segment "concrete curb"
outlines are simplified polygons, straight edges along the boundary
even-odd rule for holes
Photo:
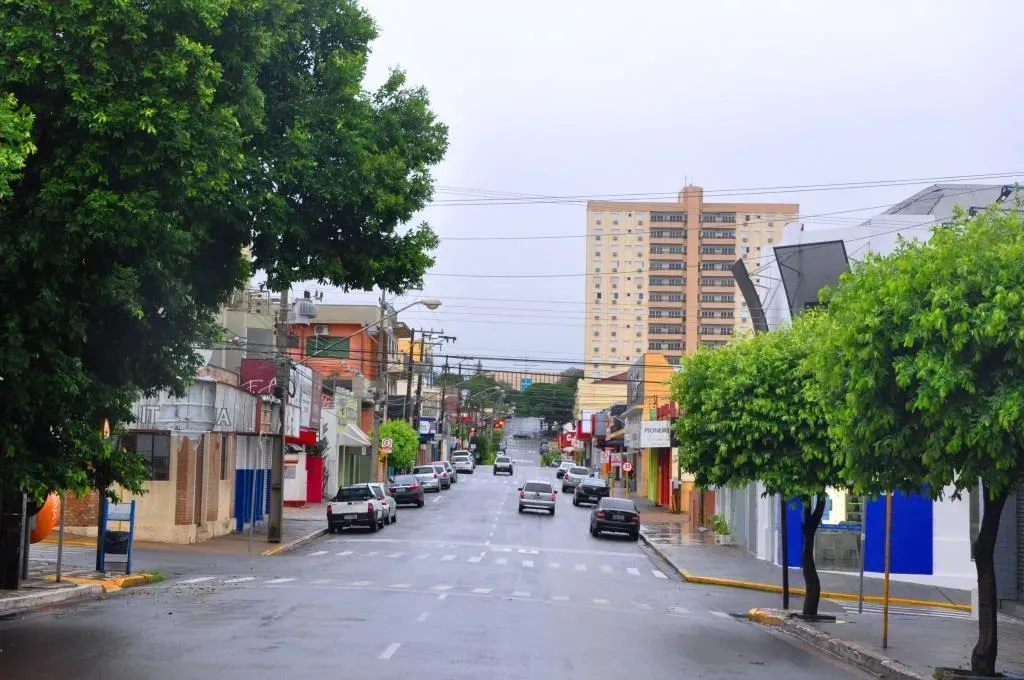
[[[289,552],[321,536],[325,535],[328,531],[327,526],[310,532],[288,543],[275,546],[262,552],[262,556],[275,556]]]
[[[61,579],[65,581],[85,586],[94,586],[100,588],[102,593],[109,593],[116,592],[124,588],[140,586],[159,581],[163,578],[153,574],[143,572],[129,575],[105,578],[65,576]],[[51,582],[55,581],[55,576],[46,577]]]
[[[892,680],[928,680],[927,677],[914,672],[904,665],[862,645],[840,639],[797,619],[792,618],[788,613],[778,610],[752,609],[747,613],[750,620],[760,624],[775,627],[822,651],[826,652],[851,665],[881,678]]]
[[[663,549],[651,541],[641,532],[640,536],[644,543],[668,563],[672,565],[686,582],[691,583],[736,588],[781,594],[783,591],[781,585],[759,582],[695,575],[676,565]],[[968,612],[972,611],[971,605],[946,602],[907,598],[889,597],[889,603],[893,605],[926,607]],[[849,601],[859,601],[859,594],[827,591],[821,591],[821,599]],[[876,595],[865,595],[863,601],[876,604],[884,604],[884,598]],[[800,596],[807,594],[804,588],[790,587],[790,594]]]
[[[103,589],[98,585],[76,585],[67,588],[38,592],[30,592],[22,595],[0,599],[0,615],[11,615],[27,612],[57,604],[82,600],[99,598],[103,593]]]

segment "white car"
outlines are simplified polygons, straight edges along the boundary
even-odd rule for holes
[[[383,522],[385,525],[397,522],[397,502],[390,494],[389,490],[386,484],[380,483],[368,483],[374,494],[383,505]]]
[[[461,473],[473,474],[475,470],[475,463],[472,454],[468,451],[460,451],[453,452],[451,460],[453,466],[456,472]]]

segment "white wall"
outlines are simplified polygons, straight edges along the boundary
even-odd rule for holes
[[[285,465],[285,475],[283,487],[284,502],[291,502],[296,501],[305,503],[306,499],[306,454],[302,453],[300,454],[290,454],[286,456]],[[294,465],[289,462],[297,456],[298,461]],[[290,472],[294,470],[294,475]]]

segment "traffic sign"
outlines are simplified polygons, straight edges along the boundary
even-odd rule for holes
[[[393,445],[393,440],[390,438],[383,438],[381,441],[382,448],[390,449]]]
[[[632,463],[631,463],[627,461],[622,463],[621,467],[623,472],[625,473],[629,473],[632,471],[633,467]]]

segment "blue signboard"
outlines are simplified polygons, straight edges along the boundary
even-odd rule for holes
[[[520,378],[520,391],[524,391],[531,386],[533,381],[532,378]]]

